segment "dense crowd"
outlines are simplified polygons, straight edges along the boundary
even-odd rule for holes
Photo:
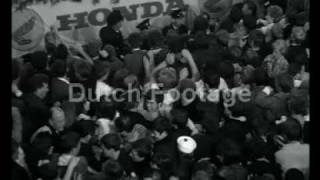
[[[234,4],[228,16],[219,20],[204,12],[195,18],[191,30],[185,23],[185,9],[173,9],[170,15],[172,20],[171,24],[161,29],[152,28],[149,18],[137,25],[138,32],[134,32],[124,39],[120,29],[125,18],[115,9],[106,19],[108,25],[99,31],[100,43],[75,44],[65,43],[54,29],[45,35],[46,50],[30,53],[12,60],[12,142],[11,146],[12,172],[12,179],[17,180],[118,180],[123,179],[168,180],[309,180],[309,15],[308,5],[305,0],[255,1],[250,0]]]

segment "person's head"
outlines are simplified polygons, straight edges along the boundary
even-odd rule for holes
[[[295,119],[291,118],[286,118],[288,119],[284,122],[278,125],[278,132],[283,136],[289,141],[300,141],[302,137],[302,127],[300,123]]]
[[[92,71],[92,66],[87,62],[81,59],[82,60],[77,60],[74,65],[75,72],[75,76],[77,79],[78,80],[82,81],[88,79]]]
[[[141,139],[140,139],[132,143],[132,149],[130,153],[130,156],[134,162],[141,162],[146,160],[151,157],[150,156],[152,151],[152,145],[151,141],[145,138]]]
[[[255,16],[249,15],[245,15],[243,18],[243,25],[245,28],[245,32],[247,33],[251,32],[251,31],[256,29],[257,25],[256,23],[257,19]]]
[[[293,80],[292,76],[288,75],[290,74],[284,73],[286,74],[281,74],[275,78],[276,87],[278,88],[278,91],[282,92],[287,93],[291,92],[291,90],[293,87]]]
[[[251,48],[255,48],[259,47],[259,48],[263,45],[264,41],[264,36],[262,32],[258,30],[254,30],[250,32],[248,38],[248,43]]]
[[[240,8],[237,6],[232,6],[232,8],[230,12],[229,16],[233,23],[239,23],[241,19],[243,16],[241,8]]]
[[[124,19],[124,18],[121,13],[120,10],[114,10],[108,15],[107,20],[108,27],[109,26],[113,27],[116,31],[119,31],[122,26]]]
[[[119,132],[131,132],[133,128],[136,123],[132,117],[131,118],[132,113],[130,112],[124,112],[120,114],[120,117],[116,118],[115,121],[115,125]]]
[[[242,155],[241,148],[240,144],[234,140],[230,138],[224,138],[222,139],[221,139],[216,148],[217,153],[222,159],[222,163],[226,165],[228,165],[236,163],[241,162]]]
[[[272,31],[272,36],[276,39],[283,39],[284,37],[284,31],[282,25],[278,23],[276,23],[272,26],[271,33]]]
[[[31,61],[30,61],[33,67],[38,71],[42,71],[46,69],[48,60],[48,56],[46,52],[42,51],[37,51],[31,54]]]
[[[251,0],[246,1],[243,5],[242,10],[242,14],[245,15],[249,15],[256,16],[257,11],[257,7],[255,3]]]
[[[296,26],[292,28],[291,34],[291,38],[293,42],[295,42],[300,43],[304,41],[306,37],[306,33],[303,27],[297,26]]]
[[[217,41],[221,44],[223,45],[227,45],[230,39],[230,35],[227,30],[218,30],[215,34],[216,38],[217,36]]]
[[[307,110],[309,107],[309,98],[308,91],[306,91],[298,89],[294,89],[291,93],[288,102],[289,109],[291,113],[292,114],[301,115],[305,115],[307,114]]]
[[[81,138],[81,142],[85,143],[89,143],[95,131],[95,128],[96,126],[94,122],[89,120],[81,120],[74,123],[72,129],[79,134]]]
[[[101,81],[106,81],[109,76],[110,72],[110,66],[108,62],[102,61],[97,61],[99,62],[95,63],[94,67],[94,71],[95,77]]]
[[[113,120],[116,114],[116,110],[115,105],[111,102],[99,102],[97,105],[96,114],[98,118],[106,118],[112,120]]]
[[[281,54],[285,54],[287,50],[288,47],[286,41],[281,39],[276,40],[274,43],[273,41],[272,48],[273,46],[273,51]]]
[[[129,43],[132,49],[135,48],[140,48],[143,43],[143,38],[141,34],[139,33],[133,33],[129,35],[128,40]]]
[[[61,152],[65,154],[68,154],[76,156],[79,154],[81,146],[80,139],[80,135],[77,133],[73,131],[69,131],[67,132],[61,136],[59,147],[61,148]]]
[[[199,32],[206,32],[209,28],[209,22],[207,18],[206,20],[203,16],[199,16],[195,18],[193,27],[193,31],[194,33]]]
[[[170,113],[171,113],[173,119],[173,123],[176,125],[177,125],[178,128],[182,128],[186,127],[188,119],[188,113],[185,109],[179,108],[175,108],[173,109],[172,109]]]
[[[281,7],[277,5],[272,5],[267,8],[266,20],[270,23],[276,23],[280,21],[283,16],[283,11]]]
[[[156,79],[157,83],[161,84],[163,89],[169,89],[173,88],[177,85],[178,81],[177,73],[175,69],[168,67],[170,68],[165,68],[161,69],[157,75]]]
[[[173,9],[170,14],[173,23],[178,26],[184,24],[185,22],[185,17],[184,13],[182,9],[176,8],[178,9]]]
[[[235,70],[233,64],[229,61],[223,61],[225,62],[220,62],[218,66],[218,72],[222,78],[227,79],[233,78],[234,76]]]
[[[160,141],[166,138],[170,132],[172,128],[172,126],[169,119],[164,117],[159,117],[155,119],[153,123],[153,134],[152,134],[155,140],[156,141]]]
[[[103,163],[102,167],[102,171],[105,176],[106,176],[108,180],[118,180],[122,178],[124,174],[124,170],[120,163],[118,161],[111,159],[110,159]]]
[[[219,87],[220,83],[220,75],[215,71],[211,69],[206,69],[204,73],[203,81],[208,85],[210,89],[212,88],[216,88],[215,89]]]
[[[111,44],[107,44],[103,46],[102,45],[99,51],[99,55],[103,58],[116,57],[117,53],[116,55],[116,51],[114,47],[115,46],[109,45]]]
[[[114,74],[112,81],[113,87],[115,87],[124,88],[125,84],[124,86],[124,80],[130,73],[128,69],[124,68],[117,70]]]
[[[53,148],[53,144],[54,146],[52,136],[47,132],[43,132],[38,134],[37,135],[32,142],[32,146],[41,152],[46,155],[51,154],[54,147]]]
[[[112,159],[116,160],[119,153],[120,153],[121,139],[119,135],[115,133],[111,133],[104,135],[101,140],[103,152],[104,156]]]
[[[66,74],[67,70],[67,66],[65,61],[61,60],[55,60],[51,65],[50,70],[52,74],[53,77],[64,77]]]
[[[288,170],[285,173],[285,178],[283,179],[288,180],[305,180],[305,177],[303,173],[299,170],[295,168],[292,168]]]
[[[39,167],[38,168],[38,172],[37,170],[39,177],[43,180],[56,180],[58,176],[58,167],[56,166],[51,165],[50,163],[45,163],[47,164],[44,164]]]
[[[148,42],[151,48],[152,47],[154,48],[159,47],[164,45],[164,41],[165,39],[162,34],[159,30],[153,30],[149,32],[148,35]]]
[[[193,168],[193,172],[196,174],[200,172],[204,172],[207,176],[208,177],[214,177],[212,176],[216,173],[217,167],[215,165],[210,162],[210,160],[199,160],[199,161],[195,163]]]
[[[158,90],[150,89],[152,90],[148,90],[144,96],[144,105],[145,105],[144,109],[151,112],[158,111],[163,101],[164,97],[164,95]]]
[[[258,86],[266,86],[270,85],[270,79],[266,71],[267,70],[265,70],[261,67],[254,69],[253,75],[254,79],[253,78],[254,83]]]
[[[192,174],[191,180],[211,180],[211,178],[208,174],[207,172],[200,170],[201,171],[197,171]]]
[[[32,92],[41,99],[44,99],[46,96],[49,90],[48,87],[48,76],[44,74],[34,74],[29,80],[29,84]]]
[[[248,170],[244,167],[240,165],[232,165],[230,166],[225,166],[220,169],[219,173],[218,173],[220,177],[224,178],[224,180],[247,180],[248,176]]]
[[[53,107],[52,109],[51,107],[51,118],[49,120],[49,124],[57,131],[63,131],[65,127],[66,121],[65,113],[61,108],[57,107]]]

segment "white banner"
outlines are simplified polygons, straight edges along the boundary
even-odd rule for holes
[[[168,14],[172,8],[181,7],[187,4],[196,14],[200,14],[200,6],[198,0],[100,0],[100,3],[94,4],[88,0],[83,0],[80,3],[65,1],[52,5],[50,3],[44,4],[38,4],[29,6],[25,12],[21,13],[13,11],[12,15],[13,19],[20,19],[20,21],[13,21],[12,36],[13,34],[12,42],[16,44],[12,48],[12,56],[17,57],[32,51],[38,50],[44,47],[43,36],[45,34],[35,28],[44,29],[45,33],[49,31],[49,27],[53,25],[57,28],[59,34],[72,40],[82,43],[97,41],[99,41],[98,33],[101,28],[106,25],[106,17],[113,9],[119,9],[125,17],[125,21],[123,27],[122,32],[125,38],[131,33],[137,31],[136,26],[138,23],[149,17],[151,26],[160,28],[169,24],[170,19]],[[33,34],[39,34],[41,41],[39,42],[33,42],[35,41],[39,41],[39,37],[35,38]],[[31,44],[25,44],[29,42],[30,40]],[[22,46],[27,46],[28,48]]]

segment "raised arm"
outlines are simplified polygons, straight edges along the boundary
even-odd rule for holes
[[[185,49],[183,49],[182,52],[182,56],[187,59],[187,61],[190,67],[192,72],[191,71],[192,75],[192,80],[194,81],[198,81],[200,78],[200,74],[198,68],[195,63],[193,58],[189,50]]]

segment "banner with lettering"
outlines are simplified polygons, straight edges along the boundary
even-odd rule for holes
[[[137,31],[136,26],[138,23],[147,18],[150,18],[151,26],[160,28],[171,23],[168,14],[172,8],[181,7],[188,5],[196,15],[200,13],[199,0],[102,0],[98,3],[94,4],[90,1],[83,0],[82,2],[78,2],[63,1],[53,5],[49,3],[31,5],[21,11],[22,10],[13,10],[12,15],[12,57],[18,57],[29,52],[41,49],[44,47],[43,39],[45,32],[49,32],[50,26],[55,26],[59,34],[60,35],[74,41],[85,43],[91,42],[99,40],[99,30],[106,25],[106,18],[112,10],[117,9],[121,11],[124,16],[125,20],[122,30],[124,37],[126,37],[131,33]]]

